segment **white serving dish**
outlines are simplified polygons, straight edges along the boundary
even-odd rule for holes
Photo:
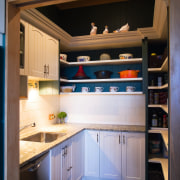
[[[90,56],[78,56],[77,59],[78,62],[85,62],[90,61]]]
[[[73,92],[75,90],[75,86],[62,86],[60,87],[61,91],[62,92]]]

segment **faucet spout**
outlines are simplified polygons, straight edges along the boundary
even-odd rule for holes
[[[35,127],[36,125],[35,121],[34,123],[29,124],[24,126],[20,128],[20,131],[27,128],[31,126],[31,127]]]

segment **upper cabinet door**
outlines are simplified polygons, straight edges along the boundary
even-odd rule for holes
[[[122,158],[121,153],[122,155],[121,144],[121,132],[115,132],[101,131],[100,134],[100,177],[103,178],[118,180],[121,180],[121,170]]]
[[[33,26],[29,24],[29,69],[28,75],[38,77],[42,77],[43,79],[45,74],[44,74],[46,67],[44,62],[45,60],[45,52],[44,54],[45,46],[45,42],[46,38],[45,37],[45,33],[44,33],[38,29]]]
[[[145,178],[145,134],[143,133],[133,133],[127,132],[129,133],[122,133],[122,139],[123,143],[122,148],[122,155],[123,153],[122,159],[123,163],[122,168],[122,180],[144,180]]]
[[[85,131],[85,176],[98,177],[99,177],[99,139],[100,141],[99,135],[99,131],[92,131],[89,130]]]
[[[45,61],[47,74],[47,78],[49,79],[58,80],[59,78],[59,61],[58,63],[59,57],[58,59],[59,55],[59,41],[55,39],[48,35],[46,35],[46,43],[45,58],[46,58]]]

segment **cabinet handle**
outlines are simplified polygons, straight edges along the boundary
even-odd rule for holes
[[[121,144],[120,134],[119,137],[119,144]]]
[[[65,146],[65,155],[67,155],[67,146]]]
[[[46,72],[49,76],[49,64],[47,66],[47,70]]]
[[[44,66],[44,77],[45,79],[46,71],[46,63]]]
[[[98,142],[98,133],[97,135],[97,144]]]
[[[69,171],[72,169],[72,166],[71,166],[66,170]]]
[[[125,144],[125,136],[123,134],[123,144]]]

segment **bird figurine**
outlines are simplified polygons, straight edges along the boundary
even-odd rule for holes
[[[91,27],[90,35],[96,35],[97,31],[97,27],[96,27],[94,22],[91,23],[92,29]]]
[[[120,28],[112,32],[116,33],[121,32],[125,32],[129,31],[129,27],[130,28],[128,24],[128,23],[124,25]]]
[[[106,25],[104,30],[103,33],[104,34],[108,34],[109,30],[108,31],[108,26]]]

